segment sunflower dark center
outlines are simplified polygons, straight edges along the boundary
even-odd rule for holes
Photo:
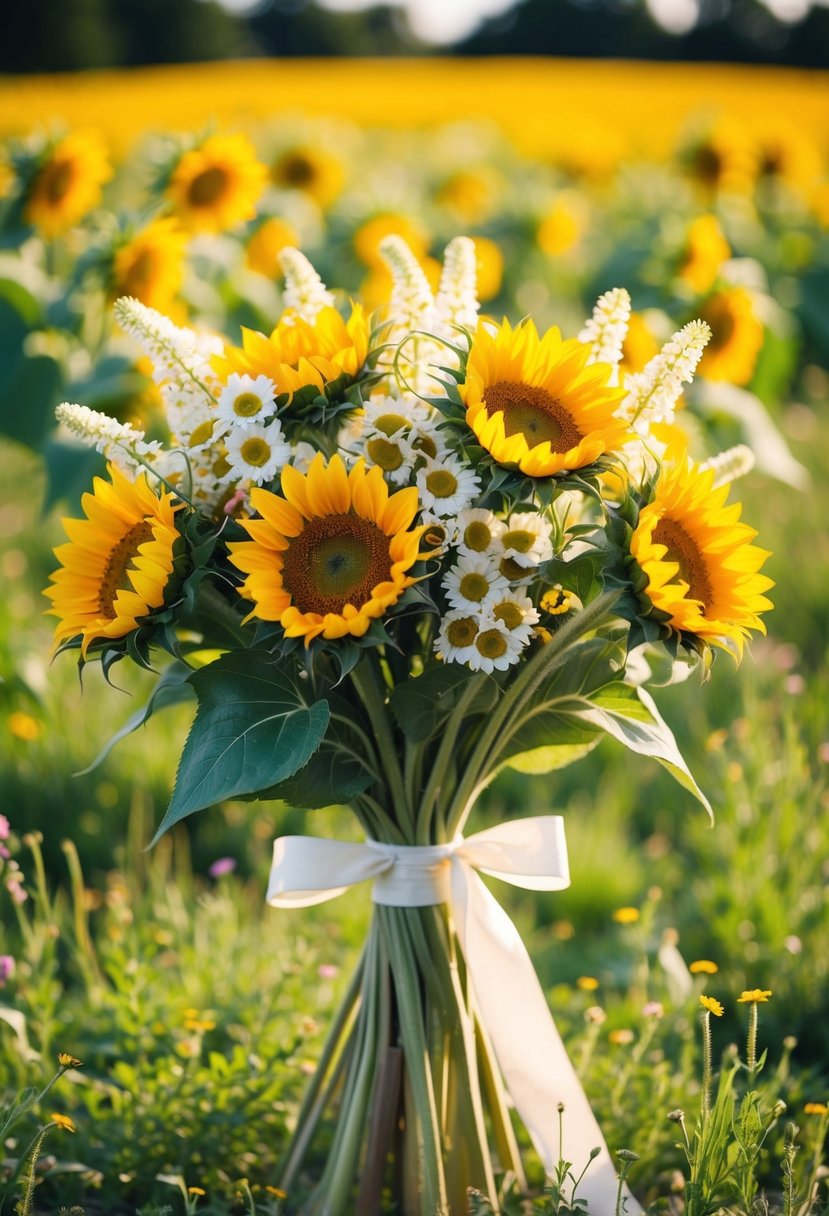
[[[564,453],[577,446],[583,437],[570,414],[561,403],[543,388],[518,382],[500,381],[486,387],[484,398],[485,407],[489,416],[497,412],[503,412],[506,437],[519,433],[523,435],[530,449],[548,441],[553,451]]]
[[[708,350],[722,350],[732,338],[735,328],[735,322],[731,310],[723,303],[716,303],[706,312],[706,319],[712,332]]]
[[[134,525],[115,545],[111,551],[101,577],[98,592],[98,609],[101,615],[111,620],[116,616],[114,605],[118,591],[132,588],[128,576],[129,567],[140,546],[153,538],[152,526],[148,520],[142,520]]]
[[[151,282],[156,272],[156,262],[151,252],[143,249],[132,261],[127,270],[120,288],[123,294],[138,295]]]
[[[42,172],[41,187],[50,203],[57,205],[61,202],[69,190],[73,177],[73,172],[71,163],[67,161],[56,161],[47,165]]]
[[[389,539],[375,523],[352,514],[336,514],[310,519],[300,534],[291,541],[283,556],[283,584],[290,594],[294,606],[304,613],[341,613],[347,603],[358,609],[370,600],[375,587],[390,578],[391,564]]]
[[[662,518],[654,528],[653,537],[654,542],[665,546],[667,551],[663,560],[677,563],[679,567],[677,578],[688,583],[689,587],[687,598],[699,601],[706,610],[713,600],[713,593],[705,560],[696,543],[681,524],[673,520]]]
[[[707,185],[714,186],[719,182],[723,169],[723,160],[719,152],[712,145],[703,144],[696,151],[693,162],[694,171],[699,179]]]
[[[300,153],[291,153],[281,158],[274,167],[273,178],[276,183],[296,187],[306,186],[312,182],[316,176],[314,166],[307,156]]]
[[[188,196],[190,204],[197,207],[207,207],[218,201],[225,192],[228,182],[226,171],[218,166],[214,166],[206,169],[195,176],[189,185]]]

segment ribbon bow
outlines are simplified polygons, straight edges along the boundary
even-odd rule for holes
[[[561,1040],[526,948],[512,921],[476,873],[480,871],[528,890],[551,891],[567,888],[570,880],[562,817],[544,816],[512,821],[441,846],[402,846],[375,842],[353,843],[290,835],[276,839],[267,900],[275,907],[306,907],[335,898],[356,883],[373,879],[373,902],[405,908],[449,902],[483,1025],[488,1033],[509,1093],[548,1173],[554,1172],[562,1154],[578,1176],[592,1149],[599,1149],[578,1190],[596,1216],[610,1216],[616,1209],[618,1182],[614,1163],[588,1101]],[[643,1210],[625,1189],[626,1216],[636,1216]],[[559,1137],[558,1104],[564,1104],[562,1141]]]

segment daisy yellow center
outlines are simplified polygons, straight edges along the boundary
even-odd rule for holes
[[[256,467],[262,467],[266,465],[271,456],[272,448],[262,437],[251,437],[243,442],[240,446],[240,455],[246,464]]]
[[[188,191],[188,197],[190,204],[196,207],[207,207],[217,202],[225,192],[227,185],[227,174],[223,168],[214,166],[206,169],[196,175],[190,183]]]
[[[208,419],[198,425],[191,433],[188,446],[194,447],[206,442],[212,437],[214,424],[212,419]]]
[[[464,531],[463,538],[465,546],[474,552],[485,552],[491,543],[492,537],[490,529],[484,522],[476,520],[470,523]]]
[[[523,622],[523,614],[518,606],[510,601],[505,601],[494,608],[494,614],[497,619],[504,623],[507,628],[511,631],[517,629]]]
[[[374,522],[351,514],[337,514],[310,519],[298,537],[292,539],[283,559],[283,584],[290,594],[294,606],[304,613],[341,613],[347,603],[358,609],[370,599],[375,588],[390,577],[391,563],[388,538]]]
[[[368,442],[366,449],[368,455],[374,464],[378,465],[385,471],[393,471],[399,468],[403,463],[403,455],[398,445],[386,439],[376,437]]]
[[[510,581],[522,580],[528,573],[526,568],[520,565],[512,558],[507,557],[500,560],[499,567],[499,572]]]
[[[478,625],[473,617],[465,617],[451,621],[446,630],[447,639],[452,646],[461,649],[472,644],[478,632]]]
[[[73,176],[72,165],[66,161],[56,161],[47,165],[42,172],[40,188],[50,203],[58,204],[63,200],[71,185]]]
[[[498,629],[490,629],[480,633],[475,641],[476,648],[483,657],[490,659],[496,659],[501,657],[507,652],[507,642],[503,634]]]
[[[227,475],[230,471],[232,467],[226,457],[220,455],[211,467],[212,474],[217,478],[221,478]]]
[[[243,392],[236,397],[233,402],[233,411],[237,416],[244,417],[252,417],[261,412],[263,405],[261,398],[254,393],[250,392]]]
[[[390,437],[402,429],[409,429],[409,422],[405,417],[399,414],[392,413],[388,413],[379,416],[374,423],[375,428]]]
[[[427,490],[436,498],[448,498],[455,494],[458,488],[457,478],[447,469],[437,469],[427,474],[425,481]]]
[[[505,436],[521,433],[530,448],[549,441],[552,450],[564,453],[577,446],[583,437],[570,414],[559,401],[543,388],[518,382],[500,381],[486,387],[484,403],[489,417],[498,412],[503,413]]]
[[[111,550],[101,577],[98,592],[98,607],[101,615],[109,619],[115,619],[114,603],[118,592],[130,587],[127,574],[131,561],[136,555],[140,546],[154,537],[151,524],[147,520],[142,520],[130,528]]]
[[[459,589],[463,597],[470,602],[479,603],[485,598],[489,590],[489,581],[485,575],[475,572],[469,572],[462,577],[459,584]]]
[[[658,523],[653,531],[653,541],[666,547],[667,551],[664,560],[677,563],[679,567],[678,578],[688,583],[689,587],[687,597],[702,603],[704,608],[712,602],[713,594],[705,561],[694,540],[678,522],[663,517]]]
[[[426,435],[421,435],[414,441],[413,446],[416,450],[433,459],[437,454],[437,446],[433,439]]]
[[[536,538],[534,534],[527,530],[512,530],[506,532],[503,537],[503,544],[506,549],[512,549],[520,553],[528,553],[531,549]]]

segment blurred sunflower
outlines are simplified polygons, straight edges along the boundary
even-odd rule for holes
[[[680,151],[680,160],[690,177],[707,193],[714,194],[719,192],[747,194],[753,190],[757,169],[756,150],[747,131],[733,120],[722,118],[687,139]]]
[[[345,179],[344,167],[340,160],[322,149],[309,145],[297,145],[284,150],[270,166],[270,179],[278,188],[298,190],[312,198],[323,210],[327,209],[342,191]]]
[[[649,581],[643,593],[654,607],[668,615],[668,624],[725,649],[733,649],[739,657],[752,629],[766,633],[759,614],[774,607],[764,593],[774,585],[772,580],[758,572],[770,553],[752,544],[756,531],[740,521],[741,503],[726,505],[729,486],[714,487],[714,472],[683,461],[661,473],[652,502],[641,510],[629,549]]]
[[[282,278],[283,272],[278,260],[278,255],[285,247],[298,248],[301,244],[301,240],[296,231],[288,222],[275,216],[266,219],[256,229],[249,240],[246,249],[246,260],[250,269],[269,278]]]
[[[736,385],[745,385],[751,380],[764,339],[764,326],[756,314],[751,294],[743,287],[729,287],[710,296],[701,307],[699,315],[711,327],[712,335],[699,364],[698,374],[711,380],[727,381]]]
[[[504,255],[496,242],[486,237],[476,236],[472,238],[475,248],[478,299],[482,302],[490,300],[497,296],[501,288],[504,268]]]
[[[686,237],[686,242],[677,276],[696,293],[701,294],[709,290],[715,282],[720,267],[731,255],[731,249],[722,231],[717,217],[712,214],[707,214],[696,217],[689,226]]]
[[[380,251],[380,245],[387,236],[398,235],[404,240],[419,261],[426,257],[429,244],[428,234],[418,221],[404,214],[389,212],[384,212],[374,216],[357,229],[353,236],[354,247],[358,258],[366,265],[374,269],[386,270],[386,263]]]
[[[620,369],[627,373],[637,373],[643,370],[646,365],[659,351],[660,346],[643,313],[632,312],[629,319],[626,335],[623,342]]]
[[[113,172],[103,140],[97,132],[77,130],[68,134],[49,147],[41,160],[26,190],[23,211],[24,220],[48,237],[54,237],[79,221],[100,202],[103,184],[111,178]]]
[[[309,387],[321,395],[332,385],[355,380],[368,354],[369,328],[362,305],[354,304],[349,319],[345,321],[334,307],[322,307],[312,323],[292,312],[284,314],[270,336],[246,328],[242,328],[242,347],[227,346],[223,355],[214,357],[213,365],[224,380],[232,373],[267,377],[275,384],[278,394],[296,394]]]
[[[257,202],[266,184],[267,170],[257,158],[251,141],[243,134],[221,135],[210,135],[198,146],[184,153],[174,167],[166,192],[167,197],[182,223],[191,230],[217,233],[226,231],[242,221],[253,218]]]
[[[419,509],[417,490],[410,486],[391,495],[378,466],[369,470],[359,461],[349,473],[338,455],[327,464],[318,452],[305,476],[289,465],[282,470],[282,497],[254,487],[250,500],[263,519],[241,522],[252,541],[230,543],[231,561],[247,575],[240,592],[256,605],[248,616],[280,623],[289,637],[304,637],[306,646],[320,635],[327,639],[364,635],[373,620],[382,616],[415,580],[409,572],[420,557],[420,540],[426,526],[411,527]]]
[[[489,166],[482,164],[457,170],[445,179],[437,190],[436,201],[442,206],[454,213],[455,217],[466,223],[480,223],[491,215],[497,204],[499,194],[503,189],[503,181],[498,173]]]
[[[115,252],[112,271],[113,283],[112,294],[114,298],[125,296],[136,298],[144,304],[164,313],[168,313],[182,284],[184,259],[189,237],[179,227],[176,218],[167,217],[153,220],[124,242]]]
[[[142,472],[132,483],[114,466],[109,466],[110,483],[95,477],[93,492],[84,494],[81,502],[87,518],[62,520],[70,541],[53,550],[61,565],[51,576],[52,584],[43,592],[53,603],[46,613],[59,618],[54,641],[55,648],[77,637],[82,637],[81,654],[85,657],[90,645],[97,639],[120,639],[139,627],[143,618],[162,606],[174,564],[174,548],[178,537],[172,493],[155,494]]]
[[[613,369],[602,363],[587,364],[591,348],[575,339],[565,341],[554,326],[541,338],[531,321],[514,330],[505,320],[493,335],[484,324],[479,324],[468,355],[465,380],[458,389],[466,408],[466,420],[479,442],[497,463],[518,468],[528,476],[543,477],[587,466],[604,454],[620,447],[629,436],[626,426],[614,413],[625,393],[609,384]]]
[[[537,231],[537,241],[541,250],[550,257],[556,257],[567,253],[577,247],[583,235],[585,227],[584,207],[579,198],[574,192],[562,192],[542,220]]]

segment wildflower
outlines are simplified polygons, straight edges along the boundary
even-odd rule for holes
[[[206,1191],[202,1188],[197,1186],[188,1186],[187,1191],[188,1195],[197,1197],[206,1195]]]
[[[628,906],[623,906],[615,910],[612,915],[612,919],[619,924],[626,925],[636,923],[640,917],[640,912],[636,907]]]
[[[693,960],[689,965],[689,970],[691,974],[702,974],[713,975],[717,973],[719,969],[717,964],[708,959]]]
[[[485,555],[473,557],[461,556],[454,567],[446,572],[441,580],[451,607],[474,612],[479,611],[483,605],[506,593],[509,589],[506,579],[500,575],[491,558]]]
[[[76,1129],[73,1120],[68,1116],[57,1113],[53,1113],[49,1115],[49,1122],[60,1130],[76,1133]]]
[[[682,1123],[685,1118],[685,1112],[678,1108],[668,1112],[667,1118],[672,1121],[678,1123]]]
[[[62,1068],[78,1068],[83,1066],[82,1061],[70,1053],[60,1052],[58,1055],[58,1059],[59,1063]]]
[[[423,467],[417,471],[416,482],[422,505],[440,516],[455,516],[474,499],[480,490],[480,480],[472,470],[466,467],[458,457],[447,455],[437,459],[427,459]]]
[[[737,999],[739,1003],[757,1004],[762,1003],[767,1003],[772,994],[772,990],[765,990],[756,989],[752,990],[744,990]]]
[[[233,873],[236,868],[237,864],[236,860],[231,857],[222,857],[213,862],[208,869],[209,875],[214,878],[218,878]]]
[[[334,979],[339,973],[339,967],[336,965],[328,963],[323,963],[318,966],[317,972],[320,978],[327,979]]]
[[[827,1104],[820,1102],[807,1102],[804,1106],[804,1113],[808,1115],[823,1116],[829,1114],[829,1107]]]
[[[444,662],[467,663],[472,655],[474,644],[480,630],[479,618],[469,613],[467,609],[462,608],[448,613],[442,618],[438,635],[434,643],[434,650]]]
[[[579,341],[591,345],[589,364],[600,362],[611,365],[618,365],[622,357],[623,346],[627,331],[631,308],[630,294],[623,288],[616,288],[606,292],[600,296],[593,310],[592,315],[579,335]]]
[[[434,306],[441,329],[450,339],[457,337],[456,328],[473,329],[476,323],[479,306],[477,294],[477,269],[476,246],[470,238],[461,236],[453,239],[445,248],[443,270]]]
[[[108,461],[115,465],[128,477],[133,478],[145,462],[154,463],[162,446],[156,441],[146,441],[143,432],[126,423],[120,423],[106,414],[81,405],[65,402],[58,405],[55,412],[57,420],[86,445],[93,448],[105,456]]]
[[[699,467],[701,471],[714,470],[713,489],[729,484],[750,472],[756,463],[756,459],[752,450],[744,444],[738,444],[701,463]]]
[[[254,377],[232,373],[228,378],[217,403],[217,416],[226,423],[246,428],[271,416],[275,411],[275,398],[277,390],[272,381],[266,376]]]
[[[523,645],[519,636],[514,632],[510,632],[501,621],[493,619],[492,623],[488,624],[484,621],[473,643],[467,664],[472,670],[490,673],[495,670],[505,670],[519,659]]]
[[[390,495],[380,470],[358,463],[349,473],[338,455],[326,463],[322,454],[316,455],[305,477],[289,465],[282,470],[281,497],[255,487],[250,500],[263,519],[242,522],[252,541],[230,543],[231,562],[247,574],[241,594],[255,602],[250,617],[280,622],[288,637],[303,637],[307,646],[318,636],[333,639],[348,635],[363,637],[373,620],[382,616],[414,581],[409,571],[419,558],[423,527],[411,527],[418,510],[417,493],[413,486]]]
[[[594,991],[598,989],[599,985],[599,981],[595,977],[589,976],[579,976],[576,982],[578,988],[583,991]]]
[[[496,548],[503,558],[510,560],[524,569],[535,567],[553,556],[552,536],[552,524],[537,512],[521,512],[510,515],[506,522],[506,530],[499,535]]]
[[[185,152],[174,167],[167,189],[167,196],[183,224],[194,231],[218,233],[226,231],[243,221],[254,218],[256,203],[266,184],[266,169],[257,159],[254,149],[247,136],[240,134],[215,134],[207,137],[200,145]]]
[[[225,438],[228,465],[232,473],[240,478],[248,478],[257,486],[272,481],[283,466],[287,465],[291,455],[291,448],[284,436],[279,419],[273,419],[267,424],[253,423],[245,428],[234,428]]]
[[[661,1019],[664,1015],[664,1007],[662,1003],[658,1001],[650,1001],[643,1006],[642,1013],[644,1017],[651,1018],[656,1020]]]
[[[606,1011],[601,1006],[590,1006],[585,1010],[584,1015],[585,1021],[589,1024],[600,1025],[606,1021],[607,1017]]]
[[[4,986],[7,981],[14,976],[16,968],[16,963],[13,956],[3,953],[0,957],[0,987]]]
[[[4,815],[0,813],[0,841],[8,838],[10,834],[10,824],[8,818]]]
[[[642,371],[628,376],[625,383],[627,393],[618,411],[620,417],[631,423],[640,435],[646,436],[654,423],[669,423],[673,421],[675,408],[682,391],[682,384],[690,382],[702,357],[704,348],[711,338],[711,328],[703,321],[695,320],[690,322],[674,335]]]
[[[286,1192],[276,1187],[269,1185],[265,1185],[264,1190],[269,1194],[279,1199],[283,1199],[287,1198]]]
[[[640,1159],[640,1155],[631,1150],[621,1149],[616,1151],[616,1156],[624,1162],[632,1163],[637,1161]]]
[[[634,1041],[634,1033],[631,1029],[625,1028],[619,1028],[611,1031],[608,1036],[609,1041],[615,1045],[628,1045]]]
[[[31,742],[38,738],[41,732],[40,723],[31,715],[22,711],[14,711],[7,717],[7,725],[10,735],[22,741]]]
[[[529,597],[523,595],[518,591],[509,591],[492,598],[489,609],[493,617],[504,625],[506,629],[525,645],[529,642],[532,635],[532,628],[540,618]]]
[[[51,575],[52,585],[43,592],[53,601],[48,613],[60,618],[55,633],[55,646],[80,636],[82,657],[94,641],[120,639],[137,629],[142,619],[163,606],[174,563],[174,547],[178,538],[175,519],[176,506],[170,493],[156,495],[142,474],[131,484],[113,465],[109,466],[111,482],[95,477],[93,492],[81,498],[87,519],[63,521],[71,541],[54,549],[61,567]]]
[[[310,261],[296,248],[288,247],[281,250],[278,256],[279,263],[285,277],[284,304],[286,309],[290,310],[313,326],[320,310],[334,307],[334,297],[327,289]]]
[[[699,998],[700,1004],[704,1009],[718,1017],[724,1016],[724,1006],[716,999],[707,995],[701,994]]]
[[[460,554],[470,556],[493,553],[498,539],[506,529],[506,524],[497,518],[492,511],[485,508],[467,508],[459,513],[456,521],[458,532],[457,546]]]

